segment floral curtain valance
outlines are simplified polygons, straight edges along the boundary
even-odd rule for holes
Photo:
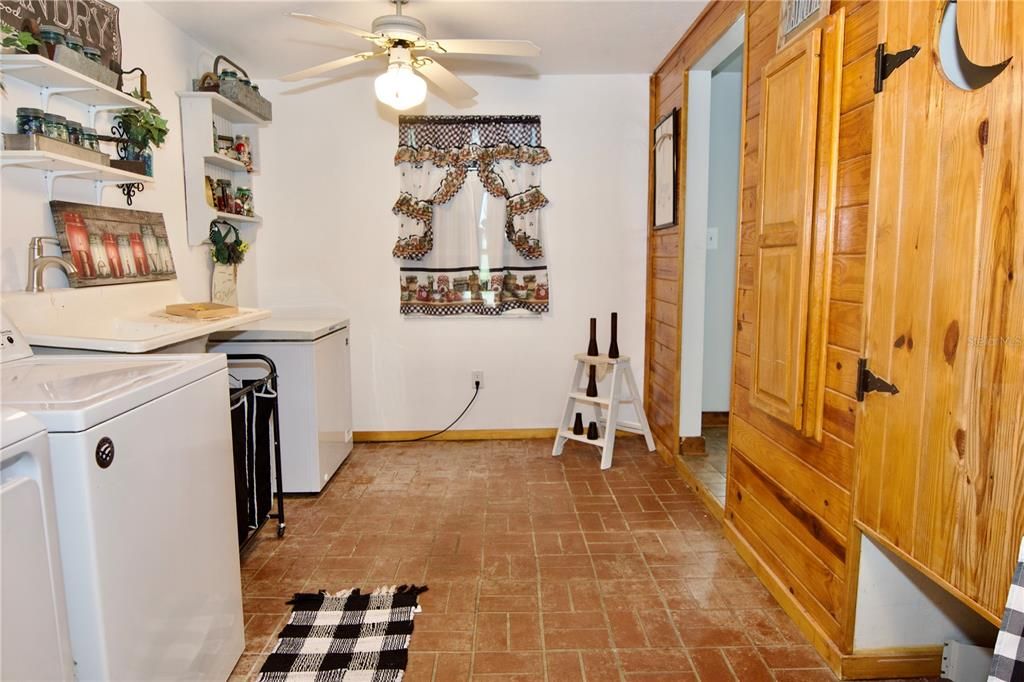
[[[471,314],[498,314],[515,308],[539,313],[547,311],[549,296],[540,227],[540,210],[549,203],[540,187],[540,167],[551,159],[542,142],[539,116],[404,116],[400,118],[399,147],[394,160],[400,171],[400,194],[392,209],[399,218],[399,236],[392,254],[403,261],[401,303],[402,313],[444,315]]]

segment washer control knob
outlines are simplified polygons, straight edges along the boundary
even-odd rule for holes
[[[113,461],[115,453],[115,448],[112,440],[108,437],[101,438],[96,447],[95,454],[96,461],[99,467],[104,469],[109,467]]]

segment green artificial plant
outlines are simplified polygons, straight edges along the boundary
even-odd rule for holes
[[[167,120],[160,116],[160,112],[148,97],[143,96],[137,89],[132,91],[132,96],[144,102],[147,106],[143,108],[122,110],[115,117],[120,123],[126,136],[128,145],[140,154],[149,150],[150,146],[160,147],[164,141],[169,131]]]
[[[238,229],[234,225],[221,221],[214,221],[211,225],[209,237],[212,244],[211,251],[211,256],[215,263],[227,265],[236,265],[242,263],[249,248],[249,243],[241,239]],[[222,231],[221,226],[227,228]]]

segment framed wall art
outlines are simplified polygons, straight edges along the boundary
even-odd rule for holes
[[[831,0],[780,0],[780,17],[777,44],[777,50],[780,50],[822,19],[828,16],[830,12]]]
[[[73,263],[77,272],[68,276],[70,285],[74,288],[175,279],[176,274],[162,214],[142,211],[56,201],[50,201],[51,210],[64,257]]]
[[[675,108],[671,112],[661,119],[654,128],[653,142],[654,170],[652,181],[654,195],[653,222],[654,230],[675,226],[678,222],[678,160],[679,109]]]

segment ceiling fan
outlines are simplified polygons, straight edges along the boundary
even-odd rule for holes
[[[339,29],[369,41],[375,45],[376,49],[323,63],[282,77],[283,81],[296,81],[320,76],[340,68],[379,57],[388,56],[388,70],[375,80],[375,93],[381,102],[399,110],[407,109],[423,102],[426,95],[426,83],[417,73],[434,83],[448,98],[458,101],[471,99],[478,94],[475,90],[438,62],[433,55],[444,54],[467,54],[530,57],[538,56],[541,51],[534,43],[524,40],[428,39],[424,22],[402,13],[402,7],[410,0],[390,0],[396,7],[396,13],[375,18],[369,31],[330,19],[300,12],[288,13],[291,17]]]

